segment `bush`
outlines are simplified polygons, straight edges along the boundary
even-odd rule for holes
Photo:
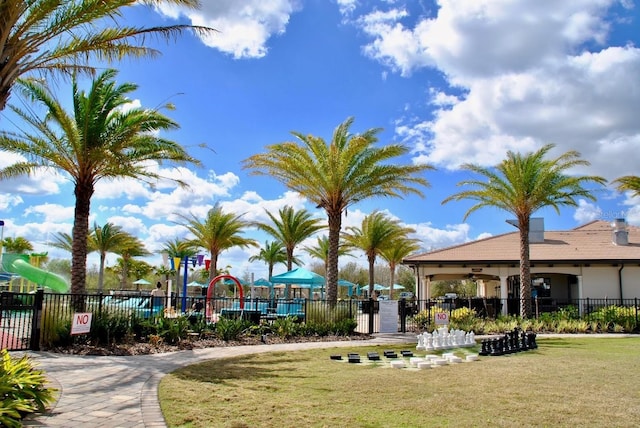
[[[7,350],[3,349],[0,353],[2,360],[2,367],[0,371],[0,426],[7,427],[22,427],[21,420],[27,414],[45,410],[47,404],[53,401],[55,389],[51,388],[45,388],[46,379],[42,371],[34,369],[28,357],[24,356],[16,360],[11,358]]]
[[[91,323],[91,329],[88,337],[96,344],[112,344],[122,342],[124,339],[132,334],[131,325],[131,316],[123,313],[110,313],[106,311],[94,313]]]
[[[168,344],[175,344],[186,338],[188,333],[191,329],[191,324],[186,316],[181,316],[174,318],[168,318],[160,314],[155,320],[156,324],[156,334],[163,339],[164,342]]]
[[[299,335],[299,332],[304,328],[297,321],[294,317],[289,316],[285,318],[280,318],[274,321],[272,327],[272,331],[277,335],[282,338],[287,338]]]
[[[70,314],[63,315],[55,313],[49,305],[44,305],[42,314],[43,320],[43,329],[41,335],[41,342],[45,347],[66,346],[72,343],[73,337],[71,334],[72,315]]]
[[[586,317],[587,321],[593,322],[596,321],[600,324],[601,328],[619,332],[621,329],[629,332],[637,328],[636,323],[636,309],[633,307],[620,307],[613,305],[603,307],[594,312],[591,313]],[[619,326],[615,329],[612,327],[616,325]]]
[[[242,319],[231,319],[222,317],[216,322],[214,332],[216,336],[220,339],[225,341],[236,340],[250,328],[252,324],[250,321]]]

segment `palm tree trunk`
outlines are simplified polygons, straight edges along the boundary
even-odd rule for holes
[[[366,257],[368,257],[369,283],[369,298],[373,297],[375,281],[374,280],[375,259],[375,255],[373,256],[370,255]]]
[[[103,292],[104,272],[104,269],[106,257],[106,254],[102,253],[100,255],[100,262],[98,280],[98,292],[101,293]]]
[[[291,271],[293,268],[293,248],[286,248],[287,260],[287,271]]]
[[[209,275],[209,283],[218,275],[217,270],[218,254],[214,252],[211,252],[211,259]],[[213,293],[215,298],[216,294],[216,287],[214,283]]]
[[[341,223],[341,212],[334,213],[327,210],[328,220],[328,224],[329,246],[326,277],[327,297],[327,301],[334,306],[337,302],[338,263],[338,257]]]
[[[86,271],[87,249],[87,242],[89,227],[90,200],[94,190],[91,183],[77,183],[74,190],[76,200],[74,214],[74,222],[72,234],[72,256],[71,279],[71,292],[74,294],[83,294],[86,290]]]
[[[390,275],[391,277],[389,295],[389,300],[393,300],[394,289],[395,277],[395,264],[391,264],[390,267]]]
[[[522,318],[529,318],[531,315],[531,283],[530,260],[529,231],[529,226],[530,220],[529,216],[522,216],[518,218],[518,222],[520,231],[520,314]]]

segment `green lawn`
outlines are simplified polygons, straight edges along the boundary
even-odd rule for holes
[[[159,394],[163,413],[170,427],[528,427],[635,427],[640,425],[640,338],[593,338],[538,339],[539,349],[498,357],[480,357],[479,361],[452,365],[424,370],[390,368],[388,362],[354,364],[330,360],[332,354],[360,353],[364,362],[368,351],[382,353],[386,349],[412,350],[417,357],[425,353],[415,351],[415,343],[399,346],[337,348],[287,353],[257,354],[233,359],[215,360],[181,369],[162,378]],[[460,350],[455,353],[462,356],[464,351]]]

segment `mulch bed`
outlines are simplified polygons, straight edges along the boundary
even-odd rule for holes
[[[143,355],[172,352],[202,348],[254,345],[263,345],[261,337],[248,336],[232,341],[225,341],[213,338],[201,338],[190,340],[183,340],[174,345],[163,343],[154,344],[137,342],[107,345],[98,345],[87,343],[78,343],[65,347],[54,347],[45,350],[50,352],[65,354],[100,356],[120,356]],[[267,344],[313,342],[367,340],[372,338],[367,333],[349,336],[321,336],[301,337],[283,338],[276,336],[269,336],[265,339]]]

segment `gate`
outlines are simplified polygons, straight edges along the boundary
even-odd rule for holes
[[[0,348],[12,351],[19,350],[39,350],[40,316],[42,310],[43,294],[43,290],[39,290],[35,293],[20,293],[4,291],[0,292]]]

